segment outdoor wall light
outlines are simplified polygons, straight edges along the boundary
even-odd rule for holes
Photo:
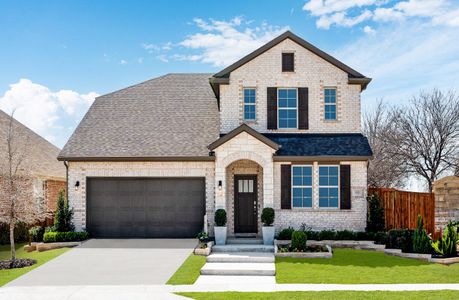
[[[218,189],[221,190],[222,188],[222,180],[219,180],[218,183]]]
[[[76,181],[75,186],[75,191],[78,191],[79,185],[80,187],[80,182],[78,181]]]

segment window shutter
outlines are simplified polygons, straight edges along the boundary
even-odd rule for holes
[[[349,165],[340,165],[340,209],[351,209],[351,166]]]
[[[294,72],[294,53],[282,53],[282,72]]]
[[[298,88],[298,128],[301,129],[308,129],[308,88],[303,87],[305,88]]]
[[[281,165],[281,209],[291,209],[291,165]]]
[[[267,90],[267,128],[270,129],[277,129],[277,88],[273,87],[268,87]]]

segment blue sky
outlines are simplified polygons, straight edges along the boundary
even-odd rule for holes
[[[0,1],[0,108],[8,112],[16,107],[16,118],[58,146],[62,147],[96,96],[113,91],[170,72],[216,72],[288,29],[361,72],[374,79],[362,96],[363,111],[370,111],[379,99],[394,105],[404,105],[410,96],[422,89],[436,87],[444,89],[459,88],[459,1],[445,0],[404,0],[400,1],[380,0],[310,0],[304,1],[61,1]]]

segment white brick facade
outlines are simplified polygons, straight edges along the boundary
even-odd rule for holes
[[[77,230],[83,230],[86,226],[86,177],[204,177],[206,188],[206,213],[213,215],[214,207],[214,162],[70,162],[69,167],[69,176],[68,180],[69,188],[69,203],[74,209],[74,223]],[[77,180],[81,183],[77,191],[74,187]]]
[[[360,95],[361,89],[360,85],[349,85],[347,73],[326,61],[289,39],[287,39],[230,73],[230,85],[220,85],[220,101],[221,105],[220,114],[221,133],[226,133],[238,127],[243,121],[242,113],[243,101],[243,88],[256,88],[256,121],[246,123],[260,132],[268,132],[267,127],[267,87],[309,87],[309,130],[294,130],[290,129],[278,130],[274,132],[342,133],[357,133],[361,132]],[[337,87],[337,121],[324,121],[324,98],[323,91],[324,87]],[[295,72],[281,72],[281,58],[282,52],[295,52]]]

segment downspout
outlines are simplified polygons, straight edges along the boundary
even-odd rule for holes
[[[66,198],[68,204],[68,193],[69,189],[68,174],[68,161],[63,161],[64,164],[66,168],[66,186],[67,184],[66,193]]]

